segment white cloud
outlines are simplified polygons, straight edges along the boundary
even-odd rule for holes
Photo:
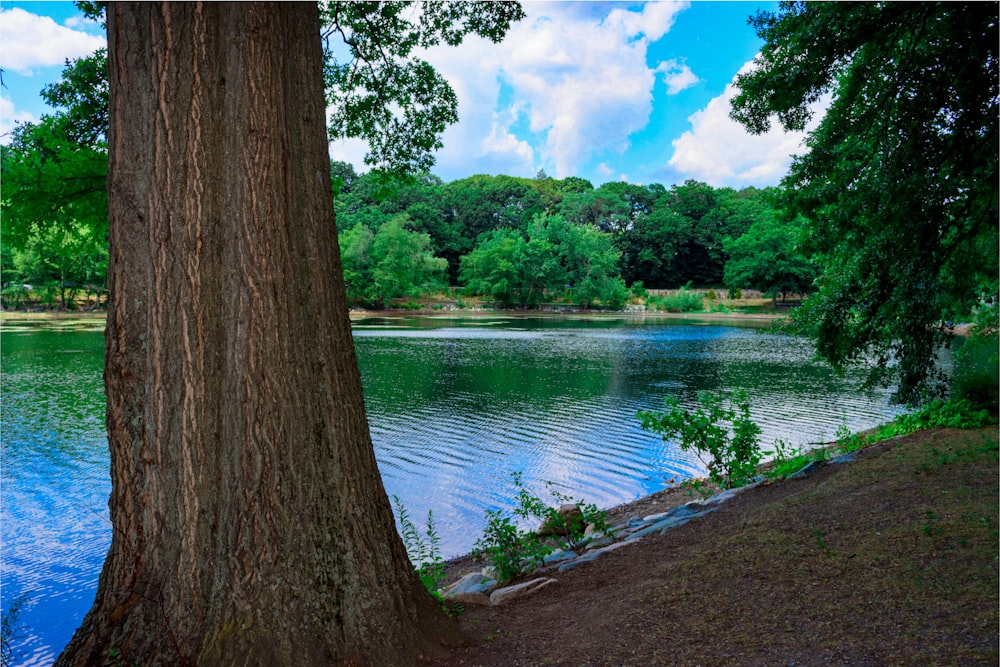
[[[11,138],[10,133],[18,123],[33,123],[39,121],[31,113],[20,111],[15,111],[15,107],[13,101],[6,97],[0,95],[0,144],[8,145]]]
[[[687,88],[692,86],[701,81],[692,71],[688,65],[675,59],[660,63],[656,71],[664,74],[663,79],[668,88],[667,94],[672,95],[676,94]]]
[[[105,46],[105,38],[60,25],[50,18],[30,13],[20,8],[0,10],[0,22],[3,26],[3,47],[0,53],[0,67],[28,76],[32,75],[32,68],[59,65],[66,60],[86,56]]]
[[[630,146],[629,136],[647,127],[653,110],[653,92],[657,76],[663,73],[672,93],[691,85],[698,80],[683,62],[647,63],[649,45],[668,33],[677,15],[690,5],[686,2],[650,2],[637,9],[616,3],[553,3],[525,3],[526,18],[513,26],[500,44],[469,36],[459,47],[439,46],[420,53],[452,85],[458,99],[459,122],[446,129],[442,137],[444,147],[436,152],[434,172],[447,181],[474,173],[501,173],[532,178],[540,167],[557,178],[579,175],[584,165],[595,156],[625,152]],[[362,168],[363,147],[339,141],[330,150],[337,160],[357,155],[356,167]]]
[[[641,35],[651,42],[655,42],[665,35],[672,26],[676,15],[681,11],[689,6],[689,2],[652,2],[644,5],[642,12],[633,12],[626,9],[616,9],[611,11],[604,23],[610,26],[620,25],[626,37],[632,38]]]
[[[480,151],[477,157],[484,157],[493,155],[506,157],[515,169],[511,172],[500,173],[519,173],[526,169],[533,170],[535,157],[533,148],[525,141],[518,139],[511,131],[511,126],[520,114],[519,105],[514,105],[510,109],[497,112],[493,112],[489,135],[480,142]]]
[[[522,118],[523,106],[516,102],[498,104],[502,90],[499,74],[504,58],[503,46],[482,38],[470,37],[460,47],[438,46],[422,54],[450,84],[455,91],[458,102],[459,122],[448,127],[442,135],[443,148],[437,152],[434,172],[446,180],[452,180],[476,173],[505,174],[533,177],[538,167],[534,151],[527,142],[517,138],[511,127]]]
[[[352,164],[358,172],[368,172],[368,168],[363,159],[368,151],[368,146],[367,142],[360,139],[350,138],[345,139],[339,139],[330,143],[330,148],[329,153],[332,160]]]
[[[528,17],[513,28],[501,46],[504,55],[498,75],[524,103],[531,132],[544,137],[540,157],[544,166],[560,178],[576,174],[589,157],[602,151],[623,152],[629,147],[629,135],[645,127],[652,111],[652,97],[656,68],[650,68],[646,61],[648,45],[663,36],[670,28],[677,13],[686,7],[687,3],[648,3],[638,12],[620,8],[612,9],[602,21],[581,12],[578,5],[558,4],[526,5]]]
[[[692,127],[672,143],[674,150],[665,170],[682,178],[689,178],[702,181],[717,187],[726,186],[737,187],[774,185],[787,173],[793,155],[804,151],[805,132],[786,132],[774,123],[770,131],[762,135],[751,135],[738,123],[729,117],[731,100],[738,91],[731,82],[721,95],[711,100],[706,107],[692,114],[688,119]],[[826,98],[814,107],[814,117],[808,129],[813,129],[822,117],[829,102]],[[753,64],[748,62],[740,71],[744,72]]]
[[[449,127],[442,136],[444,147],[436,153],[435,173],[448,180],[474,173],[500,173],[532,177],[540,167],[559,178],[578,174],[588,158],[603,152],[624,152],[629,146],[629,135],[647,126],[652,110],[653,90],[658,72],[668,72],[669,63],[647,65],[647,47],[669,31],[677,14],[690,5],[686,2],[648,2],[638,12],[610,3],[557,3],[525,3],[526,18],[513,26],[500,45],[478,37],[469,37],[458,47],[438,46],[421,53],[452,86],[458,97],[460,122]],[[362,170],[363,145],[337,141],[330,149],[335,158],[348,160]],[[678,65],[669,71],[678,78],[674,86],[687,85],[685,67]]]

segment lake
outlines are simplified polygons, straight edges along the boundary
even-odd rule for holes
[[[485,524],[485,511],[513,508],[512,473],[522,472],[524,484],[544,498],[548,481],[561,493],[604,507],[624,503],[705,472],[699,459],[639,427],[636,411],[661,408],[667,394],[691,406],[700,390],[747,389],[765,446],[779,438],[797,447],[830,441],[843,425],[855,432],[891,419],[898,410],[887,403],[888,394],[860,395],[857,375],[839,376],[816,360],[810,342],[761,326],[738,326],[709,322],[619,318],[373,318],[354,322],[355,337],[375,451],[387,492],[398,497],[418,526],[432,510],[445,558],[469,552]],[[26,598],[14,644],[14,665],[48,665],[65,645],[91,605],[111,531],[107,509],[110,483],[102,385],[103,341],[101,326],[13,324],[0,331],[2,355],[2,507],[2,592],[4,612],[23,593]]]

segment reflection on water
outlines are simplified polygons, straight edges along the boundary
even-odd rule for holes
[[[589,320],[562,319],[391,320],[372,319],[356,322],[355,338],[376,454],[388,494],[398,496],[416,521],[432,509],[445,557],[467,552],[482,531],[485,510],[512,507],[510,473],[522,471],[525,484],[542,495],[548,480],[563,493],[608,507],[663,488],[669,481],[703,473],[701,462],[640,428],[634,414],[641,409],[659,409],[666,394],[692,405],[699,390],[747,389],[766,444],[779,437],[797,446],[831,440],[842,424],[856,431],[886,420],[893,414],[884,397],[857,396],[853,377],[841,378],[814,360],[810,342],[766,330],[710,324],[654,324],[625,319]],[[110,536],[106,501],[110,490],[101,380],[103,340],[98,330],[43,330],[5,327],[2,336],[2,473],[3,609],[22,592],[30,596],[16,644],[17,664],[50,664],[91,605]]]

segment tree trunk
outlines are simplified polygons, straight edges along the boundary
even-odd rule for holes
[[[409,665],[457,632],[419,582],[400,541],[373,454],[348,317],[335,228],[326,135],[318,11],[315,3],[111,3],[107,9],[111,121],[109,134],[110,282],[105,378],[113,489],[109,503],[114,534],[93,607],[57,663],[61,665],[105,665],[111,651],[120,665]]]

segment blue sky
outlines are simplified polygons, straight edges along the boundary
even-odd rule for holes
[[[752,61],[762,44],[746,20],[760,8],[774,11],[776,3],[746,2],[524,2],[527,18],[515,25],[501,45],[473,37],[458,47],[436,47],[421,54],[451,82],[459,98],[459,123],[446,130],[433,173],[448,181],[479,173],[533,177],[540,168],[553,177],[581,176],[596,185],[611,181],[672,184],[695,178],[716,187],[775,186],[787,170],[792,154],[802,151],[800,134],[771,133],[754,138],[728,118],[732,79]],[[0,134],[7,134],[15,121],[33,121],[48,111],[38,93],[45,85],[59,79],[64,59],[84,56],[105,43],[98,25],[86,21],[71,2],[3,2],[0,6],[0,58],[4,87],[0,89]],[[331,143],[332,157],[351,162],[362,172],[365,146],[355,139]]]

